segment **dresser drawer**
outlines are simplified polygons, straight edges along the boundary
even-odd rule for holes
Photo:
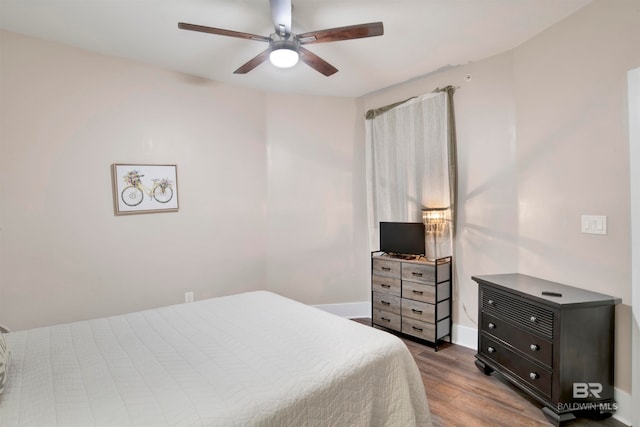
[[[384,311],[388,311],[392,313],[399,314],[401,313],[400,302],[401,298],[398,296],[377,292],[372,292],[372,299],[373,307]]]
[[[402,327],[401,331],[406,334],[414,336],[432,342],[436,340],[435,333],[435,325],[431,323],[424,322],[402,316]]]
[[[401,264],[400,262],[374,258],[372,261],[372,274],[382,276],[400,278],[401,276]]]
[[[435,285],[417,283],[404,280],[402,282],[402,294],[403,298],[434,304],[436,299],[436,290]]]
[[[539,333],[549,339],[553,339],[553,333],[554,313],[546,308],[521,299],[508,293],[487,287],[482,287],[482,297],[480,302],[482,311],[492,314]]]
[[[529,357],[536,360],[549,367],[552,367],[553,345],[552,343],[514,326],[503,320],[486,313],[481,313],[481,330],[506,342]]]
[[[426,264],[409,263],[403,262],[402,265],[402,279],[415,282],[428,283],[432,284],[435,283],[435,266]]]
[[[451,293],[450,291],[451,287],[449,281],[437,285],[412,282],[404,280],[402,282],[402,297],[410,299],[425,302],[433,304],[451,298]]]
[[[378,309],[373,309],[373,323],[384,327],[399,331],[401,330],[401,319],[400,315],[386,311]]]
[[[403,298],[402,303],[401,312],[403,317],[407,317],[425,322],[434,323],[435,321],[435,305]]]
[[[531,387],[544,394],[547,398],[551,397],[552,389],[552,373],[545,369],[510,350],[496,340],[492,339],[481,332],[479,353],[488,359],[492,360],[510,372]]]
[[[449,300],[434,304],[425,303],[404,298],[402,298],[402,315],[405,316],[430,323],[434,323],[450,316],[450,307]]]
[[[388,293],[394,295],[401,296],[401,280],[398,278],[385,277],[385,276],[372,275],[372,290],[377,292]]]

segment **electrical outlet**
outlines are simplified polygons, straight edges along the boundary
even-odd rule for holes
[[[191,291],[187,292],[185,292],[185,303],[190,303],[194,301],[194,293]]]

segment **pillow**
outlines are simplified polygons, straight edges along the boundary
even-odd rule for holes
[[[9,353],[5,339],[3,334],[0,332],[0,395],[2,392],[7,382],[8,370],[9,357]]]

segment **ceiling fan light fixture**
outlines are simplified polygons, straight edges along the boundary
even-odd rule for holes
[[[299,54],[296,48],[297,46],[295,42],[279,41],[273,42],[269,58],[271,63],[275,66],[281,68],[290,68],[297,64],[299,58]]]
[[[269,37],[248,33],[182,22],[178,22],[178,28],[186,30],[251,40],[269,43],[269,47],[259,53],[234,71],[234,74],[247,74],[269,58],[274,67],[289,68],[295,66],[299,60],[325,76],[330,76],[336,73],[338,69],[314,53],[306,49],[303,45],[357,39],[384,35],[383,22],[375,22],[331,28],[298,34],[291,32],[291,19],[292,9],[291,0],[269,0],[273,23],[275,31]]]

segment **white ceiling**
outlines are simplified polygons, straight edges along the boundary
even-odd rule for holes
[[[130,59],[222,82],[265,90],[352,97],[359,96],[447,67],[473,62],[511,49],[586,5],[592,0],[294,0],[292,30],[296,33],[377,21],[384,22],[384,36],[306,46],[340,70],[327,78],[301,62],[291,69],[277,69],[267,61],[246,75],[235,75],[232,71],[268,47],[262,42],[180,30],[176,27],[179,21],[268,36],[273,30],[268,0],[0,0],[0,28],[93,51]]]

